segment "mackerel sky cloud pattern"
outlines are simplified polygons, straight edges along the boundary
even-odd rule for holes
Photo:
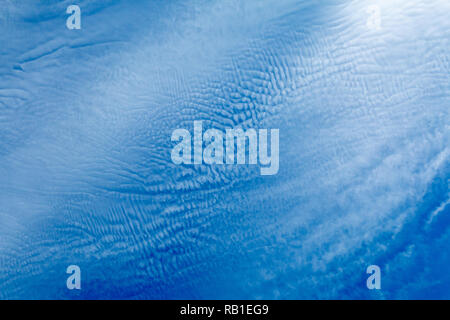
[[[0,0],[0,299],[332,299],[450,299],[450,192],[450,2],[446,0],[313,1],[283,0],[245,1],[240,0],[134,1],[116,0],[34,1]],[[204,132],[214,129],[224,133],[230,128],[279,130],[278,167],[274,174],[261,175],[259,163],[174,164],[170,155],[176,144],[170,139],[175,129],[184,128],[193,134],[194,121],[201,121]],[[381,270],[381,289],[368,289],[366,268],[375,265]],[[69,284],[67,270],[81,270],[81,283]],[[77,12],[73,5],[80,7],[80,24],[68,18]]]

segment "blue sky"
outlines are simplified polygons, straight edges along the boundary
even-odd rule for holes
[[[275,299],[444,299],[450,298],[449,140],[450,73],[450,5],[448,1],[293,1],[77,1],[81,11],[81,30],[69,30],[66,25],[68,1],[22,1],[0,0],[0,299],[29,298],[77,299],[81,298],[212,299],[222,298]],[[262,177],[256,165],[180,166],[171,162],[171,132],[178,128],[190,128],[194,120],[202,120],[205,128],[276,128],[280,130],[280,163],[277,175]],[[79,264],[82,274],[82,290],[68,291],[66,267]],[[380,265],[382,290],[368,290],[366,269],[370,265]]]

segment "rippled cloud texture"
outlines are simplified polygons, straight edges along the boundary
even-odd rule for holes
[[[449,132],[450,106],[450,2],[446,0],[312,1],[271,0],[183,1],[27,1],[0,0],[0,298],[148,298],[183,298],[350,299],[450,298]],[[195,120],[222,132],[231,127],[279,129],[279,172],[273,176],[261,176],[257,165],[177,165],[171,161],[171,133],[178,128],[191,129]],[[81,290],[68,290],[66,268],[72,264],[81,268]],[[381,270],[381,290],[368,290],[366,268],[376,264]],[[81,8],[81,29],[67,29],[67,7],[74,4]]]

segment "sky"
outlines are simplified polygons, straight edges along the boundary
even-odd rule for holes
[[[193,0],[181,1],[28,1],[0,0],[0,299],[422,299],[450,299],[450,220],[449,216],[450,140],[450,3],[444,0],[390,1]],[[179,165],[171,162],[172,132],[180,127],[192,131],[194,121],[202,121],[204,129],[279,129],[279,170],[276,175],[261,176],[259,165]],[[73,264],[81,269],[81,290],[68,290],[66,269]],[[368,266],[380,266],[381,289],[369,290],[366,284]],[[80,7],[80,29],[67,27],[69,5]]]

